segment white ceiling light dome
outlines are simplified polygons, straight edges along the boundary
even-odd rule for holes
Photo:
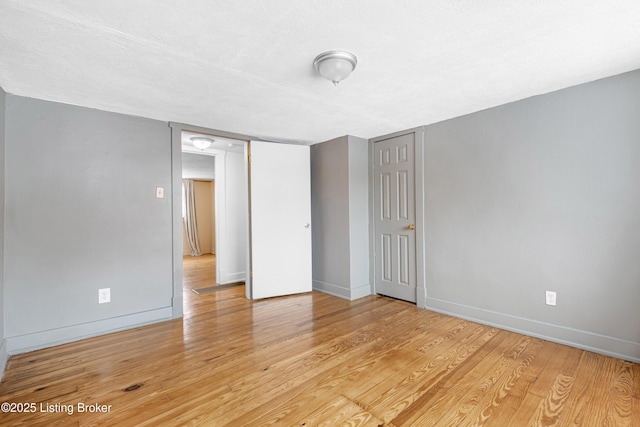
[[[341,81],[348,77],[356,67],[357,63],[357,57],[351,52],[339,50],[334,50],[322,53],[315,58],[314,62],[314,66],[319,73],[325,78],[331,81],[336,85]]]
[[[214,141],[214,139],[206,137],[199,137],[195,136],[197,137],[191,137],[190,139],[191,141],[195,147],[201,149],[199,150],[204,150],[210,147]]]

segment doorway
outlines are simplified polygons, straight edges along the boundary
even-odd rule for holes
[[[181,137],[183,193],[183,288],[196,291],[221,285],[242,282],[246,279],[246,212],[247,208],[246,199],[245,159],[244,150],[246,141],[198,132],[181,130]],[[203,140],[207,140],[206,146],[195,144]]]
[[[292,271],[304,269],[304,279],[295,280],[307,292],[312,290],[310,240],[302,248],[290,243],[292,239],[301,229],[310,234],[311,221],[310,196],[310,147],[305,145],[280,143],[254,140],[241,135],[171,122],[172,191],[173,285],[172,312],[175,319],[183,316],[184,286],[183,282],[181,194],[182,152],[192,151],[200,153],[210,151],[215,158],[216,237],[216,281],[221,284],[242,280],[246,283],[245,294],[248,299],[252,299],[283,295],[302,291],[288,289],[293,277]],[[214,147],[199,148],[191,144],[183,144],[183,140],[189,133],[207,135],[219,143],[228,141],[226,147]],[[256,236],[259,232],[255,225],[265,225],[262,229],[278,236],[280,257],[274,256],[270,242]],[[255,262],[264,262],[269,260],[287,263],[284,277],[267,274],[275,270],[272,262],[267,269],[255,269]],[[299,213],[292,221],[271,221],[272,218],[284,218],[286,212]],[[294,182],[301,192],[298,197],[292,198],[289,189]],[[265,295],[261,290],[279,288],[278,294]],[[242,203],[242,208],[233,213],[232,202]],[[290,167],[294,157],[297,163],[306,167]],[[274,279],[283,286],[274,287]],[[299,263],[301,257],[309,259]]]

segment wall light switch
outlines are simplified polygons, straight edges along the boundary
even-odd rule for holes
[[[99,289],[98,303],[101,304],[110,302],[110,288],[102,288],[104,289]]]
[[[164,188],[159,186],[157,187],[156,188],[156,198],[161,199],[165,198],[164,197]]]
[[[546,303],[547,305],[556,306],[556,292],[552,291],[546,291]]]

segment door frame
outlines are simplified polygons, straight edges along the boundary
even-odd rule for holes
[[[375,165],[374,156],[374,144],[380,141],[414,133],[414,189],[415,211],[415,252],[416,258],[415,262],[416,274],[416,305],[420,308],[426,308],[426,300],[427,296],[426,279],[425,244],[426,240],[424,215],[425,211],[424,174],[424,158],[425,128],[422,126],[369,139],[368,153],[369,159],[369,253],[370,261],[369,276],[372,294],[377,294],[376,290],[375,275],[378,260],[375,251],[375,231],[374,186],[375,179],[374,170]]]
[[[230,138],[245,141],[244,157],[245,169],[245,175],[248,171],[248,147],[249,141],[257,139],[246,135],[212,129],[175,122],[168,122],[171,129],[171,177],[172,186],[171,190],[172,216],[172,262],[173,278],[172,315],[173,319],[183,317],[183,284],[182,233],[182,132],[184,131]],[[248,255],[250,250],[249,209],[247,205],[247,229],[246,236],[247,264],[250,259]],[[246,289],[247,297],[250,293],[251,285],[250,271],[247,267]],[[248,200],[249,188],[247,174],[247,184],[245,188],[245,196]]]

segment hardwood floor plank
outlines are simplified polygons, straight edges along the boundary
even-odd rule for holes
[[[583,351],[552,343],[544,343],[553,347],[554,353],[538,376],[528,389],[525,397],[509,418],[509,423],[515,425],[538,425],[536,424],[529,424],[536,418],[540,406],[547,398],[555,383],[558,375],[570,376],[574,376],[576,367],[580,361],[581,352]]]
[[[587,424],[602,425],[606,417],[608,407],[607,402],[610,395],[609,387],[615,371],[602,372],[605,367],[605,361],[611,358],[583,350],[581,357],[572,374],[575,378],[570,399],[566,402],[561,421],[568,424],[583,425]],[[603,386],[602,382],[604,378],[608,379]]]
[[[629,362],[615,359],[609,359],[608,361],[615,364],[614,368],[615,372],[610,388],[610,394],[607,402],[604,403],[608,405],[607,415],[607,419],[611,425],[623,427],[630,426],[633,402],[633,380],[634,382],[633,364]]]
[[[364,426],[379,427],[383,422],[350,400],[343,396],[339,396],[338,398],[323,407],[319,410],[312,413],[308,416],[299,420],[293,425],[304,426],[332,427],[345,425],[352,426]]]
[[[420,340],[415,343],[419,346],[402,350],[397,349],[389,355],[383,370],[373,372],[365,378],[360,378],[357,383],[353,383],[353,387],[348,387],[342,392],[352,399],[361,402],[373,402],[398,384],[398,377],[409,375],[424,358],[424,348],[434,349],[438,346],[439,351],[444,352],[457,343],[451,338],[457,335],[459,339],[473,332],[473,328],[469,324],[458,319],[442,317],[439,323],[433,325],[433,330],[422,332]]]
[[[374,381],[378,379],[376,373],[391,370],[395,364],[408,358],[398,357],[398,353],[408,354],[407,347],[419,348],[429,335],[414,334],[415,329],[435,326],[434,318],[426,318],[426,322],[419,324],[413,328],[406,328],[405,325],[419,323],[409,311],[402,314],[407,320],[391,330],[387,330],[385,334],[389,339],[364,352],[366,362],[359,358],[353,358],[346,363],[338,365],[333,369],[322,374],[319,378],[315,378],[303,384],[280,398],[271,400],[261,408],[257,408],[252,418],[242,417],[233,421],[237,425],[253,425],[260,421],[261,415],[266,411],[272,421],[287,425],[294,422],[311,408],[321,406],[328,395],[335,396],[335,390],[349,391],[351,384],[366,384],[369,377]],[[304,406],[291,403],[290,399],[291,395],[297,396],[301,394],[305,395]],[[277,407],[268,408],[275,403],[280,403]],[[448,320],[440,316],[437,320],[442,321]],[[269,415],[273,411],[273,416]]]
[[[444,323],[451,328],[442,328],[435,330],[433,334],[426,337],[428,341],[412,357],[408,357],[404,354],[395,361],[398,369],[384,370],[385,374],[378,373],[369,382],[358,387],[361,391],[357,394],[349,389],[344,392],[353,399],[364,403],[369,408],[380,414],[388,412],[387,418],[392,419],[395,412],[390,410],[390,406],[396,405],[396,395],[415,393],[420,386],[423,379],[438,373],[438,368],[455,355],[455,347],[462,343],[471,342],[482,334],[487,328],[451,317],[452,322]]]
[[[424,394],[409,407],[400,413],[392,420],[395,424],[424,425],[432,423],[440,425],[458,425],[457,418],[463,419],[467,411],[465,405],[469,407],[477,400],[476,391],[482,392],[484,387],[483,382],[491,373],[494,369],[503,370],[505,361],[500,356],[506,352],[511,353],[518,353],[524,350],[523,341],[528,342],[529,338],[507,334],[503,334],[502,340],[490,341],[478,349],[470,358],[473,362],[459,366],[444,378],[431,386],[428,393]],[[450,409],[455,402],[456,412]]]
[[[558,374],[552,386],[544,400],[540,403],[536,412],[530,420],[528,425],[545,426],[554,426],[558,425],[559,417],[563,410],[570,393],[575,380],[574,377]]]
[[[184,290],[186,317],[10,357],[0,388],[0,402],[44,404],[44,409],[29,413],[0,413],[0,425],[211,426],[301,426],[336,425],[400,427],[437,425],[476,426],[583,425],[640,426],[640,365],[416,308],[413,304],[374,295],[351,302],[316,292],[259,301],[246,301],[243,287],[234,287],[200,295],[193,294],[188,287],[211,280],[211,259],[208,267],[196,268]],[[79,404],[110,404],[109,412],[80,412]]]
[[[470,409],[464,418],[460,417],[455,417],[454,422],[462,423],[463,418],[470,426],[483,426],[495,411],[499,407],[518,381],[524,374],[531,364],[532,360],[536,358],[543,346],[543,341],[538,339],[531,339],[526,342],[526,348],[510,363],[502,369],[498,369],[490,376],[484,380],[481,387],[475,390],[474,395],[470,395],[470,401],[464,409]],[[508,362],[509,356],[504,361]]]
[[[334,340],[327,343],[326,350],[318,352],[313,352],[308,355],[308,362],[303,363],[303,368],[296,372],[288,372],[284,374],[278,370],[278,366],[273,366],[268,373],[273,377],[273,381],[267,381],[268,387],[262,385],[265,381],[265,375],[261,373],[255,379],[255,383],[266,389],[257,388],[249,391],[249,398],[252,406],[268,399],[269,404],[273,404],[273,399],[281,393],[293,394],[296,387],[311,383],[321,387],[322,383],[318,384],[318,381],[334,380],[337,371],[338,381],[342,375],[340,368],[349,360],[360,360],[369,353],[380,347],[387,340],[394,339],[394,333],[384,333],[379,336],[379,331],[371,327],[367,327],[360,330],[358,334],[351,334],[338,340]],[[397,313],[392,316],[387,317],[385,327],[390,331],[394,329],[400,324],[407,324],[407,319],[404,313]],[[295,378],[295,382],[290,380],[278,386],[276,380],[283,377]],[[359,370],[364,370],[365,366],[356,366]],[[346,373],[354,373],[354,369],[349,369]],[[284,365],[292,364],[289,358]],[[221,420],[227,420],[223,416]]]
[[[632,392],[632,406],[630,416],[630,427],[640,427],[640,364],[633,363],[632,366],[633,375]]]
[[[551,358],[557,355],[556,348],[557,344],[551,343],[546,341],[542,341],[542,347],[535,357],[528,366],[522,366],[522,375],[516,379],[515,383],[501,401],[497,407],[492,407],[488,418],[483,416],[484,421],[480,424],[475,422],[470,425],[484,425],[492,427],[498,427],[509,426],[512,418],[521,407],[526,414],[526,408],[530,408],[531,414],[535,409],[530,403],[529,406],[525,400],[536,400],[538,397],[531,398],[529,392],[537,381]]]
[[[397,425],[406,424],[409,419],[423,408],[437,394],[441,387],[451,381],[455,382],[457,378],[462,376],[466,369],[470,369],[484,358],[489,351],[482,350],[482,346],[495,339],[490,346],[499,345],[506,337],[503,333],[502,336],[496,328],[480,327],[476,329],[482,332],[475,340],[452,348],[448,352],[437,355],[433,358],[425,357],[421,366],[402,379],[397,386],[382,395],[368,406],[386,422],[391,422]],[[457,369],[462,366],[462,370]]]
[[[327,341],[321,346],[313,348],[305,348],[295,351],[295,346],[301,342],[298,336],[287,348],[292,351],[290,356],[282,354],[281,342],[274,343],[270,346],[262,348],[254,348],[252,352],[234,360],[247,362],[243,367],[224,367],[232,372],[225,379],[230,388],[229,393],[211,398],[211,403],[218,405],[216,409],[207,413],[205,419],[223,423],[228,415],[220,413],[225,411],[231,414],[234,405],[242,403],[246,411],[283,389],[287,390],[304,381],[311,375],[319,375],[326,370],[338,364],[352,352],[365,353],[372,339],[385,339],[384,335],[377,337],[374,326],[369,324],[358,330],[346,335],[340,335]],[[399,310],[391,315],[386,309],[383,313],[389,325],[406,321]],[[171,395],[171,401],[186,404],[192,397],[179,395]],[[190,385],[196,389],[212,381],[208,375],[199,381]],[[176,384],[176,388],[184,388],[186,379],[182,375],[180,383]],[[329,337],[333,337],[335,328],[325,328]],[[170,417],[181,410],[167,412],[166,417]],[[279,385],[277,381],[282,378],[288,378],[288,381]],[[259,366],[255,366],[256,359],[264,363]],[[320,372],[312,370],[317,365]]]

